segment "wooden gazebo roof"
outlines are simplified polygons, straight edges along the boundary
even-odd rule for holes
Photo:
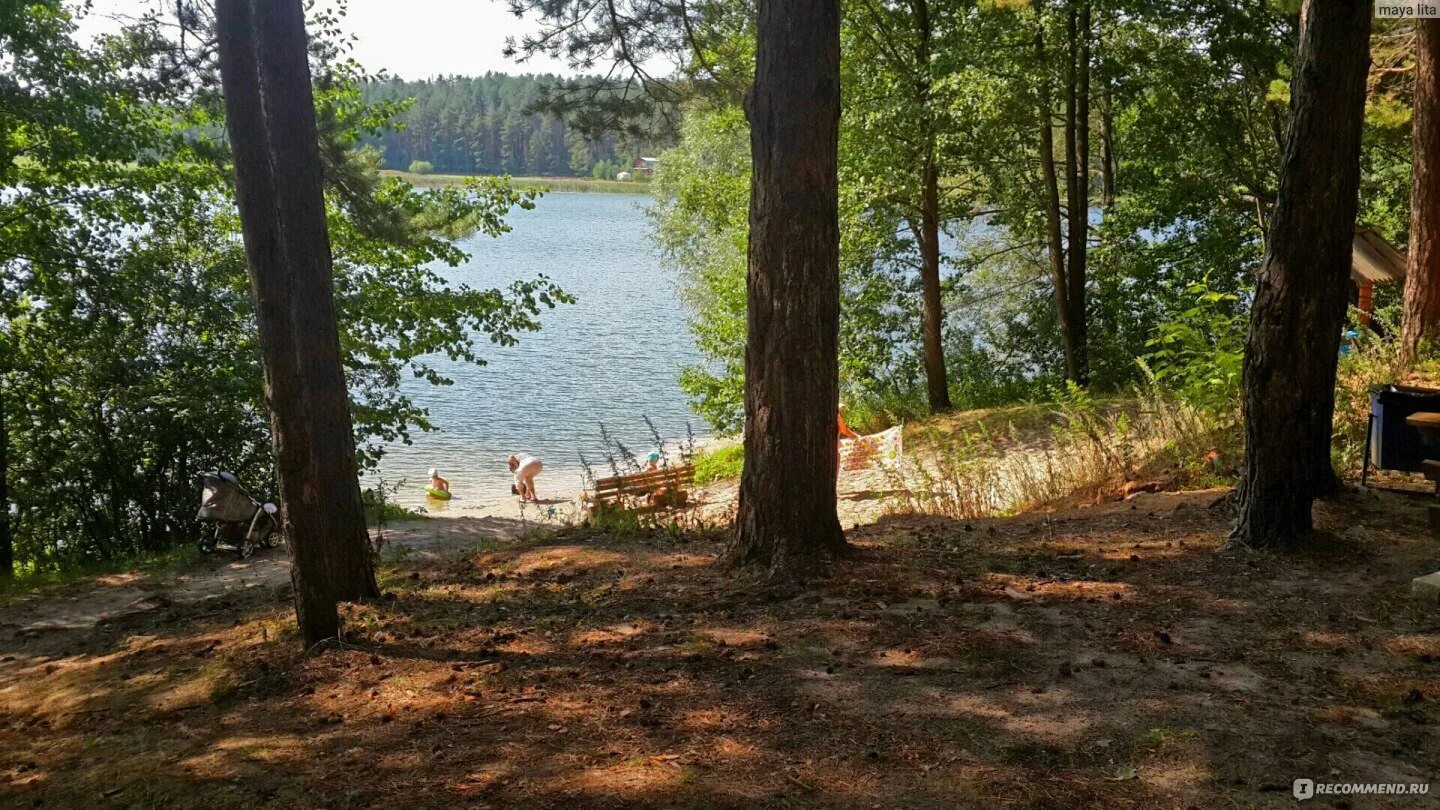
[[[1406,273],[1407,261],[1406,254],[1396,249],[1374,231],[1368,228],[1361,227],[1356,229],[1353,243],[1352,266],[1352,280],[1359,284],[1370,283],[1379,284],[1403,281]]]

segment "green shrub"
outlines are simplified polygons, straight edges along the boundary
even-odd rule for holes
[[[737,442],[712,449],[696,452],[693,461],[695,468],[695,484],[702,486],[718,481],[739,478],[743,465],[743,444]]]
[[[408,171],[413,174],[426,175],[433,174],[435,170],[433,163],[422,160],[414,160],[409,165]]]
[[[929,415],[929,409],[925,391],[918,387],[888,387],[875,390],[855,393],[841,396],[845,404],[844,417],[847,425],[857,433],[866,434],[876,433],[898,424],[920,420]]]
[[[365,489],[362,493],[362,501],[368,525],[379,528],[389,523],[427,518],[425,514],[407,509],[389,499],[396,487],[388,485],[382,480],[377,486]]]
[[[414,511],[393,502],[381,504],[368,501],[364,504],[368,524],[372,526],[397,522],[427,519],[429,516],[421,512]]]
[[[1157,384],[1189,405],[1223,421],[1229,421],[1238,417],[1244,344],[1248,318],[1239,295],[1214,290],[1207,280],[1191,285],[1186,292],[1194,299],[1191,306],[1177,312],[1171,321],[1161,324],[1158,335],[1147,343],[1151,351],[1142,364],[1152,370]]]

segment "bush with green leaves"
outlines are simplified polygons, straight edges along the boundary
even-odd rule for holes
[[[1241,295],[1212,289],[1208,279],[1189,286],[1186,291],[1192,304],[1173,313],[1172,319],[1160,325],[1158,332],[1147,344],[1150,351],[1143,362],[1153,371],[1155,380],[1188,404],[1218,417],[1234,420],[1238,415],[1245,336],[1248,322],[1247,312]]]
[[[434,164],[428,161],[418,159],[411,162],[408,167],[408,172],[413,174],[422,175],[429,175],[435,173],[435,168]]]
[[[740,477],[743,468],[744,450],[743,443],[736,442],[709,448],[705,448],[696,452],[692,462],[695,467],[695,483],[701,487],[719,481],[736,479]]]

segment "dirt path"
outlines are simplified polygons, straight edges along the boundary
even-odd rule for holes
[[[167,605],[199,603],[253,589],[289,588],[291,558],[285,546],[260,551],[245,561],[223,550],[187,566],[147,571],[130,571],[50,588],[41,588],[0,604],[0,634],[28,638],[69,631],[87,631],[104,622],[151,611]],[[434,561],[463,554],[487,539],[513,539],[536,527],[537,521],[493,515],[482,515],[409,521],[385,527],[382,555],[402,555],[407,559]]]

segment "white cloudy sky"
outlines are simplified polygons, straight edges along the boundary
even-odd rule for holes
[[[382,69],[411,80],[442,74],[478,74],[490,71],[514,73],[535,72],[573,73],[560,61],[536,58],[520,65],[501,55],[507,35],[517,37],[537,29],[533,21],[516,19],[502,0],[349,0],[344,27],[358,38],[353,55],[370,70]],[[124,17],[170,5],[163,0],[93,0],[89,17],[81,21],[82,36],[114,29]]]

